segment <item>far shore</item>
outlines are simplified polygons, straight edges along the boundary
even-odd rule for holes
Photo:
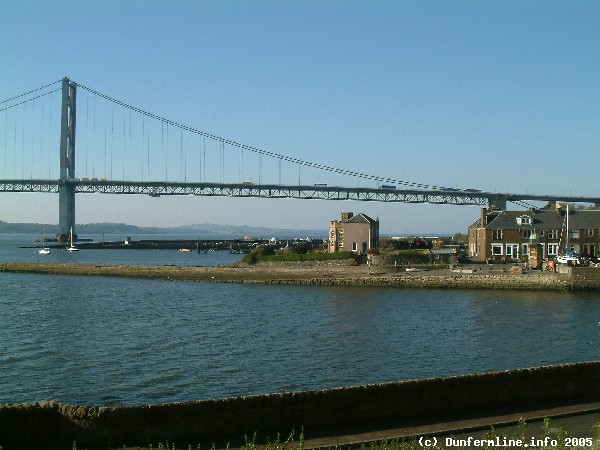
[[[137,266],[94,264],[71,264],[49,263],[7,262],[0,267],[0,271],[5,272],[91,276],[102,276],[206,282],[285,285],[376,286],[415,288],[462,289],[497,289],[583,291],[600,291],[600,270],[579,268],[566,273],[554,273],[539,271],[520,271],[516,273],[506,269],[486,266],[480,268],[442,269],[413,272],[400,271],[397,267],[384,267],[360,265],[356,266],[328,262],[312,263],[259,263],[255,265],[237,264],[229,266],[207,267],[177,266]]]

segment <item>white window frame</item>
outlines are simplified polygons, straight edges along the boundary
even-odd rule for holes
[[[554,229],[549,229],[547,233],[547,235],[548,239],[558,239],[558,230]]]
[[[548,243],[547,246],[547,255],[550,256],[554,256],[558,254],[558,248],[559,244],[557,243]]]
[[[516,243],[505,244],[505,255],[513,259],[518,259],[519,257],[519,245]],[[513,252],[516,248],[516,255],[513,254]]]
[[[492,256],[502,256],[504,255],[503,250],[504,248],[502,244],[491,244],[491,252]]]
[[[529,243],[523,243],[521,246],[521,254],[524,255],[529,255]]]

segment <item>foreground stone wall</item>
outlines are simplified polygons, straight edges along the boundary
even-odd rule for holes
[[[409,381],[307,392],[251,396],[182,403],[125,407],[86,407],[49,402],[0,406],[0,445],[4,448],[23,448],[46,447],[50,444],[67,448],[75,439],[80,446],[112,448],[170,441],[187,445],[228,436],[242,437],[254,433],[286,433],[293,429],[298,430],[302,427],[308,432],[324,428],[362,426],[372,423],[384,423],[400,426],[407,421],[422,420],[442,415],[465,415],[489,414],[500,408],[525,408],[529,405],[546,403],[561,404],[600,399],[600,361],[590,362],[453,377]]]

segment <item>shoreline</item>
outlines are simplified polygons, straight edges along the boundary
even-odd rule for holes
[[[240,263],[233,266],[214,266],[206,267],[184,266],[139,266],[95,264],[8,262],[0,265],[0,272],[32,273],[41,274],[121,277],[181,281],[276,285],[364,286],[381,287],[451,289],[492,289],[535,290],[585,291],[594,292],[600,291],[600,270],[596,269],[577,268],[567,273],[555,273],[536,271],[523,271],[518,274],[496,270],[466,270],[459,272],[443,269],[418,272],[398,272],[395,268],[356,266],[340,264],[294,264],[278,263],[258,264],[251,266]]]

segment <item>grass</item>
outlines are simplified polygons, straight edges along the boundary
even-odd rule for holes
[[[560,428],[554,435],[551,431],[551,420],[547,417],[544,422],[539,436],[531,436],[528,432],[528,426],[524,419],[520,421],[516,432],[509,435],[498,433],[493,427],[481,437],[477,438],[480,442],[467,441],[464,437],[439,437],[435,443],[431,440],[423,442],[417,437],[405,438],[396,438],[364,443],[354,447],[336,445],[331,447],[326,450],[347,450],[351,449],[368,450],[436,450],[448,449],[465,450],[471,449],[492,450],[516,450],[525,446],[518,446],[516,442],[527,443],[527,450],[570,450],[575,449],[600,450],[600,422],[592,427],[592,438],[573,438],[566,429]],[[269,439],[263,444],[257,444],[256,433],[252,437],[246,436],[245,441],[239,450],[304,450],[305,446],[303,429],[297,437],[293,431],[284,441],[278,433],[274,441]],[[219,450],[214,443],[211,447],[203,447],[197,445],[178,446],[174,443],[166,442],[142,448],[152,450]],[[447,439],[453,439],[451,447],[444,445]],[[77,442],[73,442],[71,450],[78,450]],[[124,446],[115,449],[133,450],[132,448]],[[224,450],[231,450],[228,443]],[[142,450],[139,446],[133,449]]]

